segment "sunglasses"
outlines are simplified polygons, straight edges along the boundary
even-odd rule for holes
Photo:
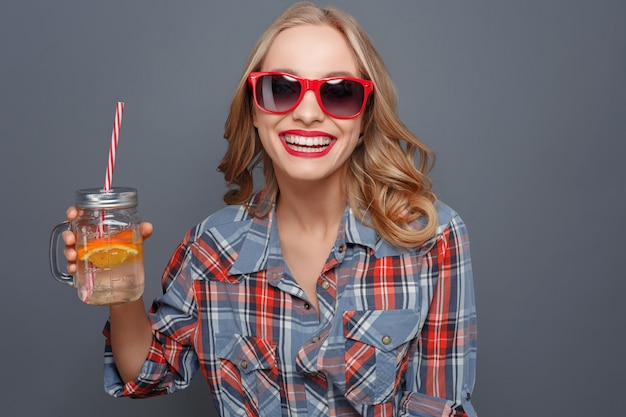
[[[256,105],[263,111],[274,114],[284,114],[292,111],[300,104],[307,90],[313,90],[322,110],[331,117],[343,119],[355,118],[362,113],[366,105],[368,96],[374,90],[373,81],[347,77],[333,77],[315,80],[307,79],[290,74],[278,72],[251,72],[248,77],[248,81],[252,89]]]

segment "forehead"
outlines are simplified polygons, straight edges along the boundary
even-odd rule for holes
[[[301,25],[281,31],[272,43],[265,57],[261,71],[283,71],[310,78],[320,78],[339,73],[354,76],[359,76],[357,63],[352,49],[343,34],[336,29],[325,25]]]

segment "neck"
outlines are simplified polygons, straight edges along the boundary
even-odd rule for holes
[[[277,218],[280,224],[297,229],[305,233],[331,233],[336,234],[338,225],[343,214],[347,200],[339,182],[333,182],[332,185],[315,183],[307,184],[279,184],[280,191],[276,208]]]

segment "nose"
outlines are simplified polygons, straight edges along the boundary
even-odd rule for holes
[[[325,115],[318,102],[314,90],[307,90],[305,93],[301,101],[292,113],[293,120],[300,120],[306,124],[310,124],[324,119]]]

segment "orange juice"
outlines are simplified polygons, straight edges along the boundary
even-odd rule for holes
[[[107,305],[123,303],[138,299],[143,292],[144,284],[143,250],[141,237],[136,226],[107,236],[98,237],[100,235],[85,236],[83,240],[76,245],[77,255],[77,261],[76,286],[81,300],[92,305]]]

